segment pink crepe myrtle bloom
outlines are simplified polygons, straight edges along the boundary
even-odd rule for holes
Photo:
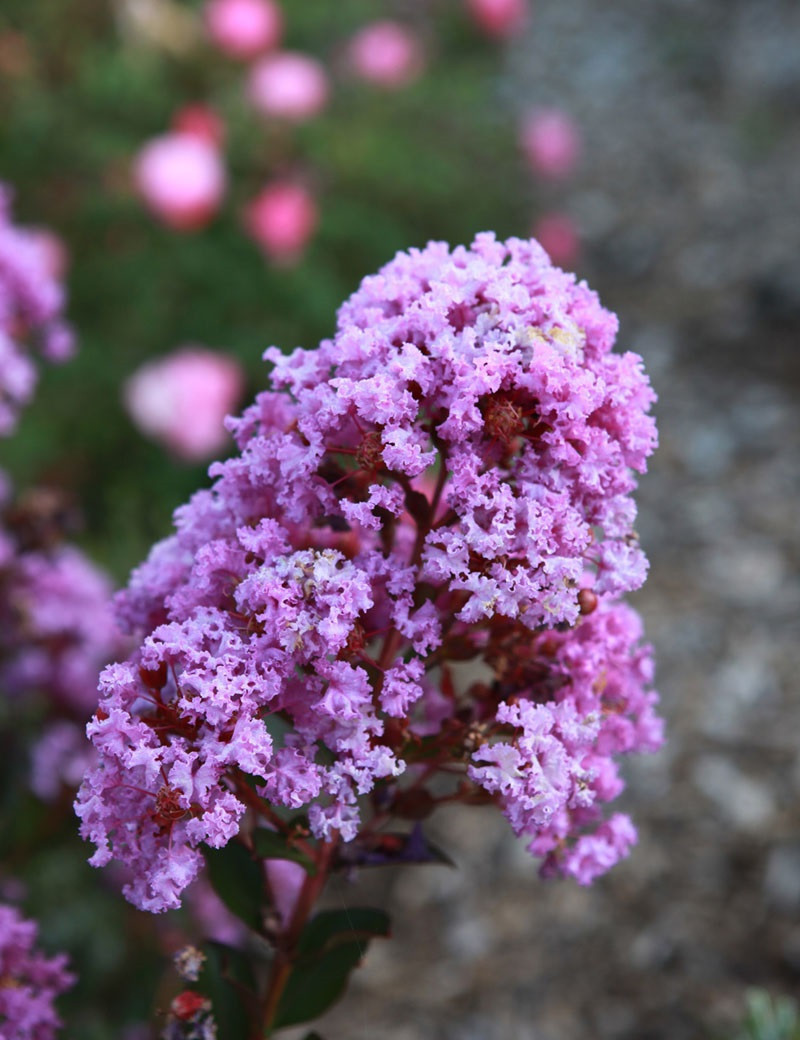
[[[238,60],[249,60],[279,44],[283,31],[283,16],[280,6],[273,0],[209,0],[205,8],[206,25],[211,39],[220,50]]]
[[[418,38],[409,28],[397,22],[385,20],[366,25],[352,38],[347,49],[347,56],[351,70],[359,78],[388,89],[400,88],[407,85],[419,76],[423,67],[422,47]]]
[[[536,222],[533,229],[533,234],[548,254],[553,263],[563,268],[569,269],[573,268],[578,259],[580,252],[580,241],[575,223],[569,215],[557,212],[543,214]]]
[[[502,38],[507,37],[523,26],[529,15],[528,0],[466,0],[468,11],[475,23],[488,35]]]
[[[144,146],[136,158],[134,166],[134,178],[138,192],[153,214],[171,228],[181,231],[192,231],[203,227],[212,219],[221,204],[226,189],[226,174],[217,148],[194,133],[173,133],[154,138]]]
[[[220,115],[207,105],[198,103],[183,106],[174,115],[172,121],[172,128],[176,133],[197,137],[217,149],[223,145],[226,131],[225,125]]]
[[[124,389],[125,404],[134,422],[143,433],[163,443],[180,458],[191,461],[205,459],[222,449],[228,439],[223,420],[236,404],[243,389],[243,376],[240,366],[234,359],[199,346],[187,346],[165,357],[145,364],[129,378]]]
[[[54,1000],[75,983],[75,977],[66,969],[66,956],[62,954],[48,958],[36,948],[37,924],[23,918],[15,908],[0,904],[0,1036],[5,1040],[53,1040],[62,1023],[54,1007]]]
[[[327,103],[329,95],[328,76],[322,64],[311,56],[298,52],[284,51],[261,59],[252,67],[247,84],[247,94],[250,101],[260,114],[268,117],[298,123],[308,121],[320,113]]]
[[[45,548],[22,548],[15,545],[13,556],[0,569],[0,689],[9,696],[28,696],[37,692],[46,694],[51,700],[84,720],[96,700],[97,675],[103,666],[123,651],[124,643],[110,611],[111,579],[76,547],[64,544]]]
[[[358,863],[374,812],[401,815],[422,791],[414,779],[431,766],[459,792],[496,805],[549,870],[587,881],[628,851],[634,832],[624,817],[604,825],[606,804],[621,792],[617,757],[660,746],[651,654],[638,617],[619,597],[643,584],[648,564],[634,531],[636,478],[656,445],[652,392],[638,355],[613,351],[618,322],[585,283],[554,267],[539,243],[485,234],[466,247],[437,242],[401,254],[363,282],[339,310],[335,333],[315,348],[265,352],[272,365],[267,387],[239,419],[228,421],[239,451],[208,471],[214,483],[175,512],[176,533],[156,546],[115,601],[119,622],[142,640],[129,659],[102,671],[98,709],[87,730],[99,756],[75,802],[82,834],[96,845],[93,866],[119,860],[130,868],[127,898],[154,913],[173,907],[203,866],[203,847],[220,848],[279,807],[304,811],[311,841],[347,845]],[[450,667],[474,660],[471,673]]]
[[[245,209],[244,222],[246,230],[272,262],[280,266],[290,266],[298,262],[317,225],[318,219],[317,207],[313,197],[303,185],[292,181],[275,181],[265,186]]]
[[[530,111],[523,120],[520,130],[520,143],[531,168],[537,175],[550,180],[562,180],[571,174],[579,158],[581,147],[580,134],[574,121],[564,110],[553,108],[541,108]]]

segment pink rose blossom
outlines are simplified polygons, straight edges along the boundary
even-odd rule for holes
[[[352,38],[348,48],[348,57],[353,73],[360,78],[385,88],[392,89],[405,86],[418,77],[423,67],[422,49],[419,41],[412,31],[399,23],[386,20],[373,23],[365,27]]]
[[[184,106],[175,113],[172,120],[172,128],[176,133],[193,136],[200,139],[215,148],[220,148],[224,142],[225,134],[225,125],[220,116],[210,107],[199,103]]]
[[[576,227],[572,219],[566,214],[554,212],[543,215],[536,223],[533,229],[533,234],[545,250],[554,264],[568,269],[574,266],[580,254],[580,243]]]
[[[242,391],[243,378],[240,366],[233,359],[200,347],[188,346],[171,355],[143,366],[127,382],[124,393],[126,406],[136,425],[146,434],[166,444],[177,456],[190,461],[207,458],[224,447],[228,437],[222,421],[234,407]]]
[[[278,45],[283,31],[283,15],[279,5],[272,0],[210,0],[205,7],[206,24],[212,40],[221,51],[236,59],[247,60]]]
[[[316,59],[301,53],[285,51],[260,60],[251,70],[247,90],[250,101],[262,115],[297,123],[305,122],[317,115],[327,104],[329,93],[328,79],[324,68]]]
[[[580,154],[580,139],[579,132],[572,118],[565,111],[554,109],[536,109],[528,113],[523,122],[520,134],[520,143],[532,170],[541,177],[553,180],[564,179],[572,173]]]
[[[226,184],[225,172],[218,150],[208,142],[191,133],[169,133],[148,142],[139,153],[135,161],[134,174],[137,189],[150,210],[163,222],[176,230],[189,231],[201,228],[211,220],[222,201]]]
[[[520,28],[528,18],[529,12],[527,0],[467,0],[467,8],[474,21],[483,31],[492,36],[499,37],[507,37]]]
[[[308,241],[315,231],[318,219],[317,208],[312,196],[301,184],[286,181],[276,181],[266,186],[246,208],[244,220],[247,231],[258,244],[268,258],[278,265],[288,266],[297,263]]]

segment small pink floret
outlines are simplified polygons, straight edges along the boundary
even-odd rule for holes
[[[348,48],[348,58],[353,73],[362,79],[388,89],[400,88],[410,83],[419,76],[423,67],[422,49],[419,40],[411,30],[397,22],[385,20],[367,25],[353,37]]]
[[[285,51],[263,59],[252,68],[247,87],[248,96],[252,104],[262,115],[298,123],[306,121],[317,115],[327,104],[329,93],[328,77],[323,66],[316,59],[301,53]]]
[[[279,44],[283,30],[283,17],[281,9],[273,0],[210,0],[205,9],[206,24],[211,39],[220,50],[236,59],[249,60]]]
[[[126,405],[134,422],[142,432],[166,444],[177,456],[190,461],[208,458],[225,446],[228,436],[223,424],[224,417],[233,410],[242,391],[244,377],[236,360],[200,347],[188,346],[162,359],[145,364],[128,380],[124,392]]]
[[[530,112],[524,120],[520,131],[520,143],[532,170],[541,177],[554,180],[564,179],[571,174],[579,158],[581,146],[579,132],[572,118],[565,112],[559,109],[537,109]]]
[[[193,136],[200,139],[215,148],[220,148],[224,142],[226,130],[222,118],[211,108],[203,104],[197,103],[181,107],[174,115],[172,121],[172,128],[176,133]]]
[[[209,222],[217,211],[225,192],[226,180],[224,168],[217,149],[192,133],[170,133],[154,139],[144,146],[136,158],[134,172],[136,187],[150,210],[163,222],[176,230],[187,231],[199,229]]]
[[[565,269],[572,269],[579,258],[580,252],[580,240],[573,219],[564,213],[552,212],[543,215],[536,223],[533,229],[533,234],[545,250],[554,264]]]
[[[475,23],[487,34],[497,37],[506,37],[520,28],[530,15],[527,0],[467,0],[467,8]]]
[[[247,231],[270,260],[280,265],[289,266],[298,262],[317,225],[318,218],[317,207],[312,196],[302,185],[287,181],[277,181],[267,185],[246,208],[244,220]]]

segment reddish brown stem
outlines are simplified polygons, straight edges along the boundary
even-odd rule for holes
[[[272,1027],[283,992],[290,977],[297,945],[314,906],[327,880],[334,851],[338,843],[337,839],[321,844],[317,851],[316,862],[316,874],[306,876],[288,928],[278,936],[270,980],[264,1001],[260,1024],[253,1040],[262,1040],[273,1035]]]

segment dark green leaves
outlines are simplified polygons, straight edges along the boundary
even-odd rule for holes
[[[221,849],[204,848],[209,879],[216,893],[230,911],[238,917],[249,927],[259,933],[262,929],[266,902],[264,876],[261,865],[255,861],[245,847],[237,842],[233,841]]]
[[[258,1002],[255,992],[255,982],[249,958],[241,951],[216,942],[208,942],[202,947],[207,959],[202,972],[198,989],[211,1000],[214,1015],[222,1037],[245,1037],[249,1035],[249,1022],[257,1013]]]
[[[382,911],[370,907],[320,912],[307,925],[299,941],[296,960],[279,1005],[272,1027],[280,1028],[317,1018],[341,996],[345,988],[349,974],[360,962],[366,952],[369,940],[374,937],[389,937],[389,917]]]
[[[309,856],[292,846],[285,836],[276,831],[272,831],[262,828],[255,831],[253,835],[253,844],[256,854],[263,859],[285,859],[301,864],[308,874],[313,876],[316,872],[316,868]]]

